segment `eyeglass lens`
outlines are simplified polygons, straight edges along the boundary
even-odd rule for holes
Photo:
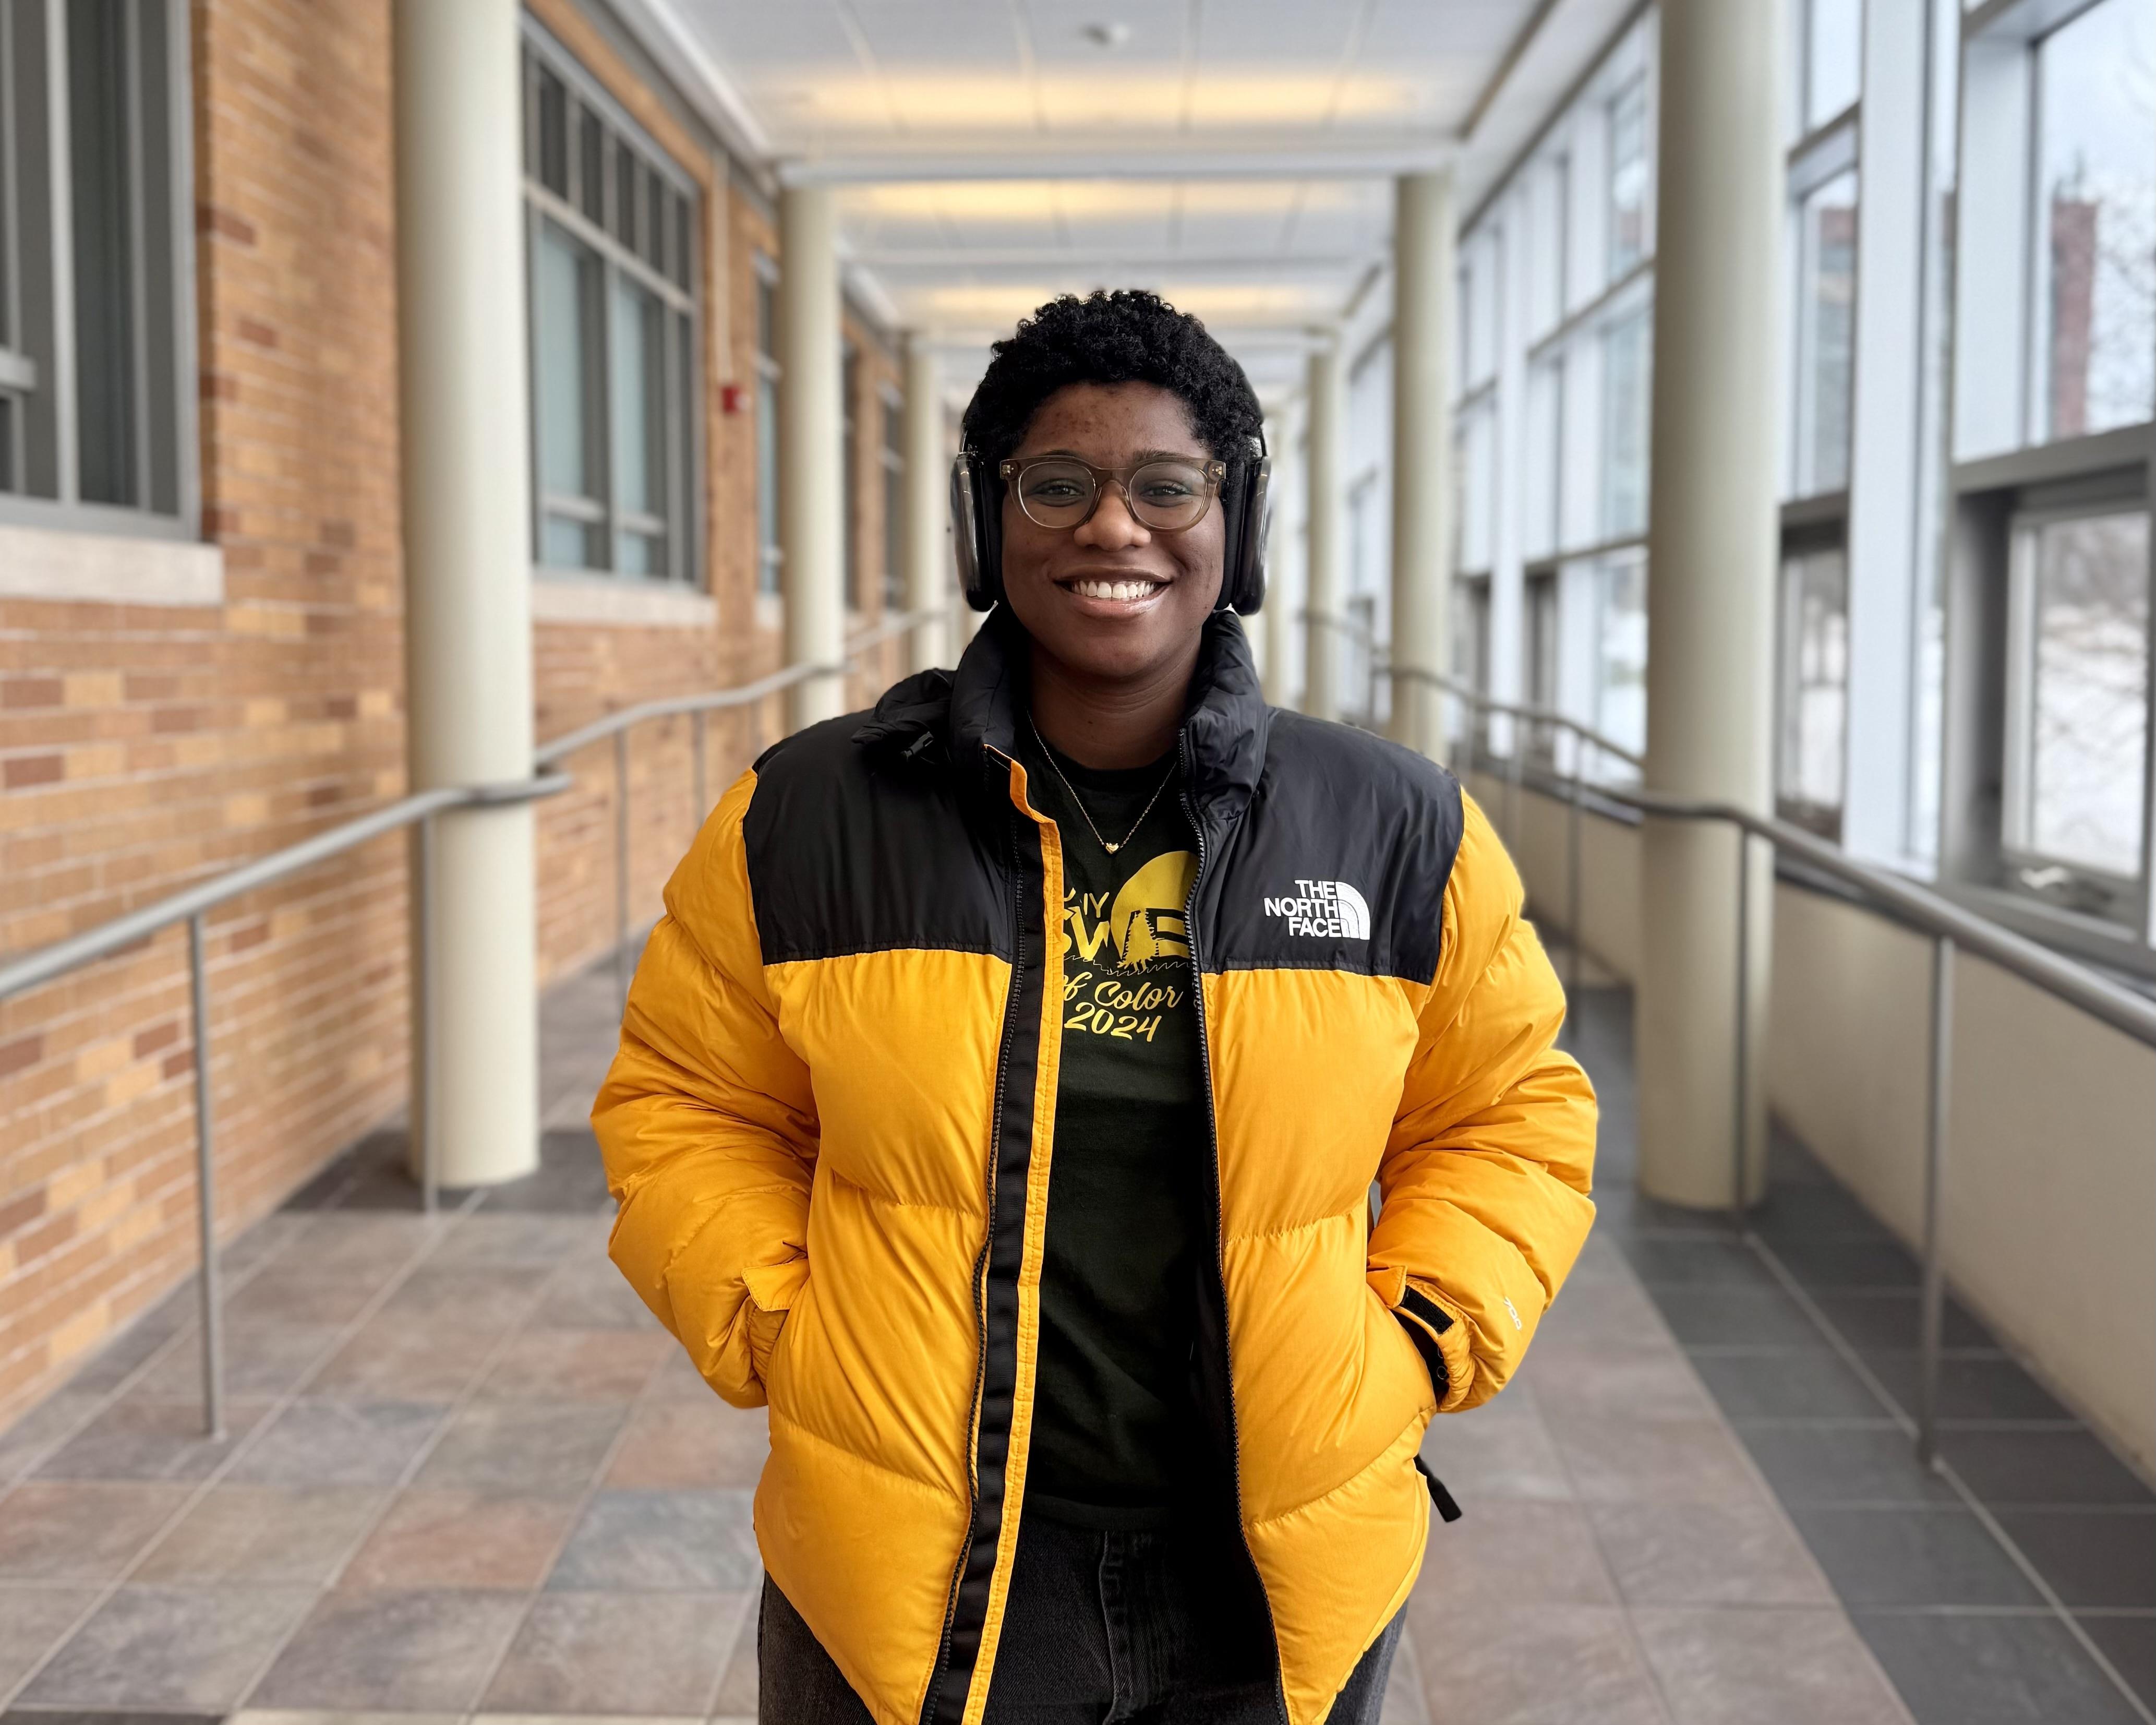
[[[1146,527],[1174,531],[1194,525],[1204,515],[1211,489],[1204,470],[1196,463],[1167,459],[1147,463],[1130,471],[1123,487],[1130,511]],[[1093,511],[1099,487],[1092,470],[1081,462],[1050,459],[1027,465],[1019,475],[1018,498],[1025,515],[1040,526],[1052,528],[1074,528]]]

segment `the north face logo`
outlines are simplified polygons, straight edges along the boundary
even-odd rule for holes
[[[1343,881],[1297,880],[1297,896],[1267,897],[1263,901],[1265,915],[1286,918],[1289,935],[1367,941],[1370,937],[1370,913],[1366,901],[1357,888]]]

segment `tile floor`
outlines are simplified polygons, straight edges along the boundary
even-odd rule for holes
[[[764,1449],[763,1423],[714,1399],[603,1259],[608,1204],[582,1115],[612,1045],[612,974],[604,968],[555,992],[546,1014],[547,1138],[539,1173],[419,1216],[391,1132],[367,1141],[228,1250],[229,1438],[213,1445],[198,1433],[192,1291],[182,1288],[0,1439],[0,1718],[44,1725],[239,1718],[246,1725],[531,1725],[538,1719],[694,1721],[753,1717],[756,1560],[747,1506]],[[1828,1370],[1840,1361],[1748,1285],[1697,1277],[1743,1262],[1693,1222],[1669,1226],[1620,1194],[1517,1383],[1491,1406],[1438,1424],[1426,1453],[1469,1510],[1461,1523],[1436,1527],[1386,1707],[1399,1725],[1823,1725],[2118,1717],[2071,1657],[2086,1651],[1977,1554],[1968,1507],[1897,1472],[1897,1437]],[[2073,1588],[2069,1604],[2123,1669],[2134,1658],[2133,1619],[2100,1603],[2132,1591],[2147,1553],[2129,1538],[2084,1538],[2127,1494],[2105,1474],[2084,1523],[2001,1495],[1996,1513]],[[1616,1117],[1625,1111],[1619,1001],[1589,1012],[1584,1041]],[[1671,1287],[1751,1301],[1707,1342],[1671,1325]],[[1942,1711],[1974,1677],[2002,1693],[2082,1697],[2083,1712]],[[1990,1615],[1903,1610],[1932,1574],[1964,1577]],[[1963,1394],[2026,1400],[1973,1343]],[[1967,1467],[2010,1491],[2025,1457],[1970,1449]],[[1881,1484],[1852,1497],[1845,1452],[1865,1444]],[[1789,1424],[1791,1400],[1825,1430]]]

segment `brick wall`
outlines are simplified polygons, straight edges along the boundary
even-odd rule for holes
[[[0,599],[0,952],[19,952],[94,924],[394,798],[405,786],[390,32],[388,0],[197,0],[192,8],[203,532],[223,556],[224,603],[199,608]],[[193,1101],[183,935],[178,932],[0,1007],[0,1425],[194,1266]],[[228,1235],[276,1204],[331,1155],[401,1107],[408,1083],[405,841],[392,838],[213,915],[209,927],[222,1229]],[[706,260],[708,616],[695,624],[541,623],[535,628],[535,733],[545,740],[637,701],[740,683],[777,668],[781,640],[756,598],[755,256],[775,246],[767,216],[571,0],[530,0],[531,9],[701,185],[705,220],[725,224]],[[615,924],[613,754],[603,745],[570,762],[578,784],[539,814],[542,976],[553,978],[609,951]],[[630,772],[633,917],[645,922],[696,824],[690,721],[677,720],[634,732]],[[857,518],[869,625],[880,617],[883,543],[880,390],[897,369],[878,332],[849,318],[860,350]],[[779,702],[709,722],[706,795],[715,798],[783,721]],[[865,702],[904,668],[906,644],[891,642],[848,685]],[[724,411],[723,383],[751,385]]]
[[[373,804],[403,786],[389,53],[386,5],[311,6],[292,0],[211,0],[192,9],[204,535],[223,547],[226,602],[214,609],[0,600],[0,950],[17,951],[90,925]],[[192,1103],[182,941],[177,934],[0,1007],[0,1419],[185,1272],[193,1262]],[[223,1214],[228,1228],[271,1205],[326,1154],[396,1106],[404,1085],[402,848],[388,842],[213,916],[210,932]]]

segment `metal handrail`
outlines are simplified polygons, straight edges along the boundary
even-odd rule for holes
[[[413,1119],[420,1133],[422,1206],[429,1214],[437,1207],[438,1133],[433,1127],[433,1087],[426,1055],[434,1015],[432,960],[435,823],[442,814],[461,809],[509,806],[549,798],[570,788],[572,778],[552,768],[581,748],[612,737],[617,747],[617,970],[628,939],[628,734],[646,721],[688,713],[697,716],[694,766],[701,820],[705,806],[705,714],[742,706],[814,679],[844,675],[861,652],[950,614],[938,608],[901,614],[862,631],[847,642],[844,664],[796,666],[733,688],[627,707],[535,749],[530,779],[418,792],[70,937],[0,963],[0,1001],[18,995],[184,922],[188,929],[189,988],[196,1123],[203,1390],[205,1429],[213,1441],[224,1437],[219,1256],[215,1227],[214,1145],[206,917],[212,909],[395,831],[411,831],[416,952]]]
[[[2156,1048],[2156,1003],[1910,880],[1851,857],[1839,847],[1793,824],[1717,799],[1598,784],[1594,794],[1652,819],[1712,821],[1731,825],[1737,835],[1738,929],[1734,1009],[1737,1121],[1732,1151],[1732,1217],[1740,1234],[1745,1230],[1747,1102],[1750,1078],[1751,896],[1753,843],[1758,839],[1842,883],[1933,940],[1931,1029],[1921,1268],[1917,1455],[1928,1466],[1937,1459],[1944,1308],[1943,1212],[1948,1103],[1952,1075],[1953,973],[1957,951],[1966,950],[2146,1046]],[[1577,989],[1581,946],[1578,831],[1587,751],[1590,747],[1644,769],[1644,759],[1567,716],[1546,709],[1497,701],[1448,676],[1413,667],[1386,667],[1395,680],[1419,682],[1462,701],[1480,712],[1568,731],[1580,741],[1566,779],[1570,831],[1568,947],[1573,988]],[[1509,796],[1517,799],[1523,752],[1516,738],[1510,753]],[[1507,838],[1518,843],[1517,800]]]

